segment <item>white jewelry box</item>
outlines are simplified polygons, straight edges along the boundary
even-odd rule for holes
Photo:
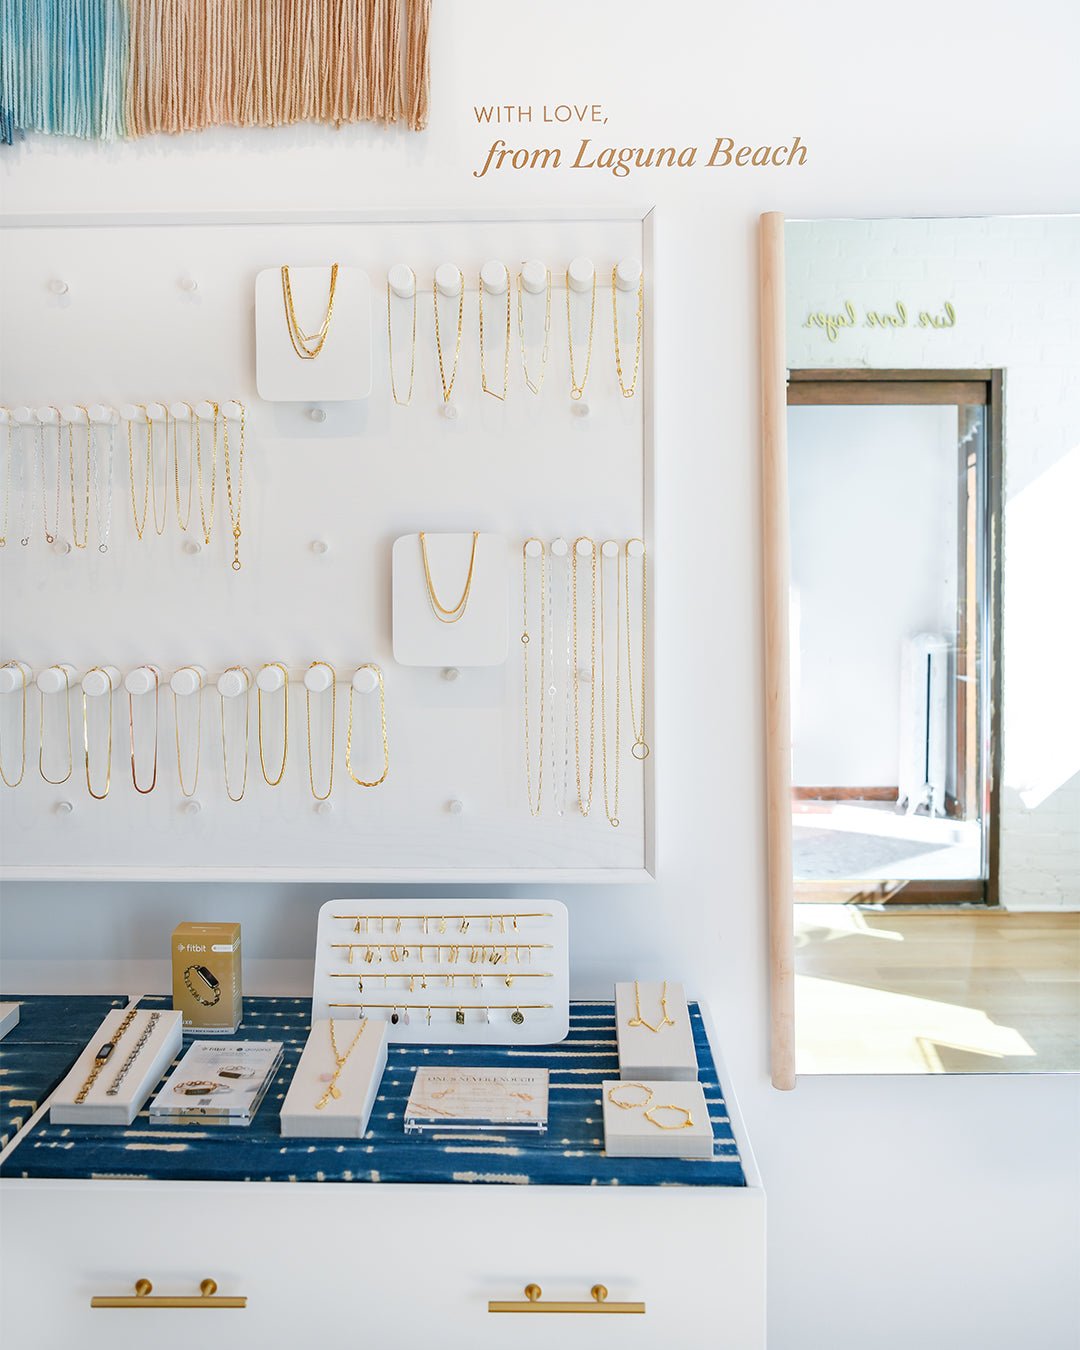
[[[327,1097],[336,1066],[330,1035],[329,1019],[315,1020],[281,1109],[281,1135],[289,1137],[363,1138],[387,1062],[388,1027],[386,1023],[374,1019],[334,1018],[334,1026],[339,1055],[345,1055],[362,1025],[364,1030],[342,1067],[335,1084],[341,1095],[335,1098],[332,1094],[321,1109],[315,1104]]]
[[[620,982],[615,985],[617,1039],[621,1078],[634,1080],[651,1079],[682,1081],[697,1081],[698,1067],[687,1003],[681,983],[666,981],[666,1004],[670,1025],[664,1025],[665,981],[642,981],[637,983],[637,997],[634,982]],[[650,1025],[636,1025],[639,1003],[642,1021]]]
[[[621,1079],[602,1083],[605,1152],[612,1157],[641,1157],[712,1158],[714,1149],[714,1136],[701,1083],[663,1080],[632,1082]],[[642,1105],[618,1106],[608,1096],[613,1089],[616,1099],[637,1102],[640,1098]],[[639,1087],[651,1093],[636,1091]]]
[[[162,1077],[180,1051],[182,1044],[182,1013],[171,1010],[141,1009],[118,1041],[113,1041],[129,1010],[120,1008],[109,1013],[54,1094],[50,1106],[50,1121],[55,1124],[131,1124]],[[114,1047],[81,1104],[75,1100],[91,1072],[100,1050],[107,1043]],[[144,1032],[150,1032],[114,1093],[109,1093]]]

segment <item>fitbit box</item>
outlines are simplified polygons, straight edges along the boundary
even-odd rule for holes
[[[241,938],[239,923],[206,923],[184,922],[174,930],[172,942],[173,1008],[181,1012],[184,1034],[233,1035],[242,1021]]]

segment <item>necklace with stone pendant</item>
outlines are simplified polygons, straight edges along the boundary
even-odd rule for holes
[[[333,1019],[329,1020],[329,1030],[332,1050],[336,1063],[336,1067],[332,1074],[326,1073],[320,1075],[320,1081],[329,1083],[327,1090],[316,1104],[316,1109],[322,1110],[333,1100],[341,1099],[342,1094],[337,1082],[352,1052],[366,1029],[367,1019],[362,1020],[359,1029],[344,1055],[340,1054],[337,1044]]]

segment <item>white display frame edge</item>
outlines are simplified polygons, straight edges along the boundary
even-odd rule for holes
[[[606,884],[646,883],[655,879],[657,850],[654,755],[643,763],[645,782],[644,865],[640,868],[420,868],[343,869],[339,868],[159,868],[118,866],[94,867],[48,865],[0,868],[0,881],[178,881],[254,882],[399,883],[523,884],[527,883]],[[642,229],[642,264],[649,315],[655,286],[654,206],[639,205],[626,207],[485,209],[459,207],[436,210],[249,211],[77,213],[0,213],[0,229],[37,229],[308,224],[427,223],[474,221],[480,223],[521,223],[570,221],[609,222],[640,222]],[[653,322],[646,320],[642,339],[643,461],[643,537],[655,548],[655,458]],[[655,653],[651,647],[646,654],[648,688],[655,690]],[[649,706],[650,723],[655,726],[655,695]]]

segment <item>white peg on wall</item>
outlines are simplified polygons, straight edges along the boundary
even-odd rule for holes
[[[577,554],[581,557],[586,557],[590,555],[593,548],[593,543],[581,537],[577,542],[576,547]]]
[[[170,678],[170,687],[173,693],[181,697],[186,697],[196,693],[204,686],[206,678],[206,671],[199,665],[187,665],[176,670]]]
[[[64,799],[55,803],[54,812],[58,815],[64,816],[72,814],[74,806],[70,800]]]
[[[99,697],[113,692],[119,688],[122,678],[121,673],[117,668],[110,666],[92,668],[82,677],[82,687],[84,694],[90,697]]]
[[[239,420],[243,414],[244,410],[241,404],[233,399],[220,404],[220,412],[222,416],[229,420]]]
[[[100,424],[112,424],[116,419],[116,411],[111,407],[98,402],[89,406],[89,413],[92,422]]]
[[[460,799],[451,799],[447,804],[447,809],[451,815],[459,815],[463,813],[464,805]]]
[[[362,694],[372,693],[378,686],[378,678],[374,670],[369,665],[356,670],[352,678],[352,686],[355,691]]]
[[[618,542],[609,539],[603,542],[601,547],[602,555],[607,558],[613,558],[618,556],[619,550]]]
[[[122,419],[128,422],[139,423],[143,422],[145,418],[143,409],[136,405],[131,403],[124,403],[120,405],[119,413]]]
[[[198,289],[198,283],[196,279],[189,275],[184,275],[179,280],[178,284],[181,290],[192,296]]]
[[[51,293],[57,296],[61,296],[69,293],[69,287],[67,282],[60,278],[52,278],[48,283],[48,288]]]
[[[527,260],[522,265],[520,273],[522,285],[526,291],[532,294],[539,294],[547,290],[548,270],[543,262],[536,260]]]
[[[637,537],[628,541],[627,546],[627,552],[630,557],[639,558],[643,556],[645,552],[645,546],[642,540]]]
[[[567,270],[567,276],[570,288],[576,292],[584,292],[591,291],[595,277],[595,267],[590,258],[578,257],[571,261]]]
[[[202,541],[194,538],[185,539],[182,545],[183,550],[190,555],[195,555],[203,551],[203,546]]]
[[[272,693],[279,691],[285,683],[285,675],[280,665],[276,664],[265,664],[259,670],[256,676],[256,685],[261,692]]]
[[[552,541],[550,548],[552,555],[561,558],[567,556],[569,549],[568,543],[565,538],[559,537]]]
[[[443,669],[442,674],[445,681],[452,682],[456,681],[460,676],[460,670],[455,667],[448,667]]]
[[[169,411],[164,404],[155,401],[146,405],[146,414],[152,421],[157,422],[164,421]]]
[[[124,679],[124,687],[129,694],[136,695],[144,695],[158,688],[160,683],[160,675],[154,666],[146,665],[141,665],[130,671]]]
[[[19,424],[27,425],[36,421],[34,410],[25,405],[17,405],[11,410],[14,421]]]
[[[61,414],[58,408],[51,406],[43,406],[36,409],[35,414],[38,422],[44,425],[56,425],[61,419]]]
[[[31,667],[26,663],[17,660],[0,667],[0,694],[4,694],[19,691],[33,683],[33,673]]]
[[[542,554],[543,548],[542,542],[538,539],[529,539],[525,545],[525,554],[532,559],[538,557]]]
[[[195,408],[195,412],[197,417],[202,420],[212,420],[215,415],[215,411],[214,404],[207,400],[203,400],[196,403]]]
[[[310,547],[312,553],[319,556],[326,554],[328,550],[329,546],[325,540],[319,539],[311,540]]]
[[[616,264],[615,277],[616,286],[621,290],[629,292],[637,290],[642,276],[642,265],[640,260],[636,258],[623,258]]]
[[[196,816],[202,811],[201,802],[193,798],[184,802],[180,808],[183,813],[192,817]]]
[[[388,282],[392,291],[402,299],[411,299],[416,291],[416,278],[415,273],[409,265],[404,263],[395,263],[388,270]]]
[[[234,698],[246,693],[250,688],[250,679],[248,674],[245,670],[234,667],[222,673],[216,682],[219,693],[225,698]]]
[[[306,409],[306,414],[311,421],[317,424],[321,424],[325,422],[327,418],[327,414],[325,408],[314,406]]]
[[[5,425],[10,421],[15,422],[14,414],[5,407],[0,407],[0,425]]]
[[[322,693],[329,689],[333,681],[333,673],[330,667],[323,663],[315,663],[304,673],[304,686],[312,693]]]
[[[71,552],[71,544],[66,540],[58,537],[53,540],[51,547],[54,554],[61,555],[65,555]]]
[[[40,671],[35,682],[40,692],[47,695],[63,692],[76,686],[77,680],[77,672],[75,667],[69,663],[57,663]]]
[[[314,809],[316,813],[322,816],[326,816],[332,814],[334,809],[333,803],[328,800],[323,800],[316,803]]]
[[[435,272],[435,284],[440,294],[451,299],[458,299],[461,295],[464,282],[463,273],[454,263],[443,263],[438,265]]]
[[[505,292],[509,283],[509,273],[505,264],[497,260],[489,260],[483,264],[480,275],[485,291],[495,295],[500,295]]]
[[[80,425],[86,424],[87,420],[87,412],[84,412],[83,408],[77,405],[64,405],[60,410],[64,421],[71,424]]]
[[[186,421],[193,415],[194,411],[193,407],[184,401],[177,401],[169,404],[169,411],[173,419],[180,421]]]

